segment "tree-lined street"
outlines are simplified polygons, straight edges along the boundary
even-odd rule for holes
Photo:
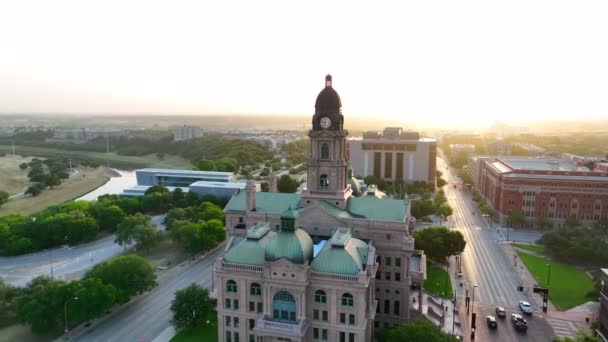
[[[444,188],[448,202],[454,209],[454,213],[451,217],[448,225],[462,232],[467,243],[462,259],[463,280],[461,288],[459,283],[455,284],[461,304],[464,300],[464,294],[468,288],[470,298],[475,285],[475,293],[474,304],[471,297],[471,305],[478,309],[476,322],[477,329],[476,340],[483,341],[550,341],[553,334],[551,327],[540,317],[542,313],[539,308],[535,308],[535,312],[527,334],[516,333],[510,321],[500,322],[497,330],[488,335],[488,328],[484,318],[492,313],[495,305],[500,305],[506,308],[508,317],[511,313],[520,313],[517,305],[520,300],[530,301],[529,297],[524,293],[517,291],[517,286],[522,285],[521,281],[514,269],[512,263],[502,252],[500,244],[505,238],[497,230],[488,226],[475,206],[468,191],[463,191],[461,187],[455,188],[449,184],[458,183],[459,179],[447,165],[443,159],[438,159],[438,167],[444,174],[449,185]],[[452,264],[451,273],[455,271]],[[505,324],[511,325],[507,328]]]
[[[108,260],[124,252],[125,248],[114,242],[116,238],[114,234],[98,240],[85,244],[69,247],[58,248],[41,252],[12,257],[0,257],[0,275],[7,283],[18,286],[23,286],[36,277],[46,275],[65,280],[69,280],[77,278],[83,275],[86,270],[103,261]],[[163,222],[165,215],[152,216],[152,222],[160,228],[158,229],[164,229]]]

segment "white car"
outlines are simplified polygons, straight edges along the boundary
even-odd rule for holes
[[[533,309],[529,303],[525,301],[520,301],[519,304],[519,306],[521,310],[524,314],[530,315],[533,313]]]

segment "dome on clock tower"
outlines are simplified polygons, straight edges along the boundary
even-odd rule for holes
[[[340,97],[337,92],[333,89],[332,84],[332,76],[328,74],[325,78],[325,88],[318,94],[315,105],[315,115],[324,114],[336,114],[341,113],[341,102]]]

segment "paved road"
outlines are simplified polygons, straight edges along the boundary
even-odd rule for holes
[[[55,278],[67,280],[75,279],[81,276],[90,268],[100,262],[107,260],[124,252],[124,248],[114,243],[115,235],[112,235],[90,243],[69,247],[56,248],[51,250],[14,257],[0,257],[0,276],[8,283],[19,286],[23,286],[36,277],[43,275],[51,276],[51,272]],[[163,222],[165,215],[152,216],[152,220],[160,229],[164,229]]]
[[[180,269],[167,270],[167,276],[159,280],[159,285],[149,293],[145,294],[127,307],[89,330],[77,336],[73,336],[71,340],[87,342],[126,341],[141,341],[150,342],[170,326],[170,305],[176,291],[195,282],[211,290],[212,284],[212,266],[215,259],[223,254],[224,249],[220,248],[206,257],[195,260]]]
[[[462,232],[467,243],[462,259],[462,264],[464,276],[462,292],[468,287],[471,298],[473,286],[476,285],[475,292],[475,300],[476,306],[489,308],[493,310],[494,305],[500,305],[505,307],[509,313],[517,311],[517,305],[520,300],[530,301],[526,294],[517,291],[517,286],[522,284],[519,277],[499,245],[504,239],[495,228],[488,227],[472,201],[470,192],[459,189],[455,189],[451,186],[446,186],[445,191],[449,204],[453,207],[454,212],[448,225]],[[488,339],[475,339],[481,341],[550,341],[553,334],[551,327],[541,318],[536,318],[535,323],[530,328],[528,334],[515,334],[515,329],[499,329],[492,335],[487,335]],[[451,171],[446,169],[446,164],[442,159],[438,159],[438,167],[444,174],[448,183],[458,181],[458,179]],[[488,313],[482,310],[477,317],[478,336],[486,328],[485,317]],[[541,333],[532,333],[532,329]]]

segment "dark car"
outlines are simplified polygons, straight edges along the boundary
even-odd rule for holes
[[[527,332],[527,321],[521,315],[517,314],[511,314],[511,320],[516,330],[525,332],[526,330]]]
[[[493,316],[487,316],[486,319],[487,324],[490,329],[496,329],[497,327],[497,322],[495,317]]]
[[[497,306],[495,310],[496,312],[496,316],[499,317],[503,318],[506,317],[506,311],[504,307],[498,306]]]

